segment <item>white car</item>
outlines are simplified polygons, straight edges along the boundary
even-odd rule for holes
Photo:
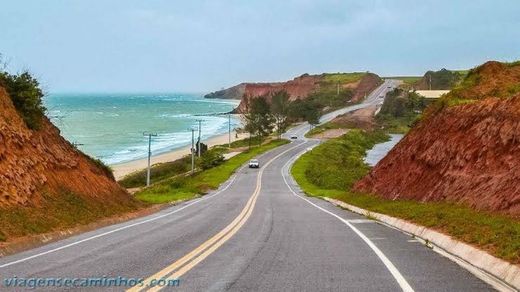
[[[249,161],[249,168],[259,168],[259,161],[257,159],[253,159]]]

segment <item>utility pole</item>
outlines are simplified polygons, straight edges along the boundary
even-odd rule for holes
[[[198,119],[200,120],[195,120],[198,121],[199,125],[198,130],[198,143],[197,147],[198,153],[198,157],[202,156],[201,155],[201,122],[204,120]]]
[[[338,81],[337,83],[337,96],[339,96],[340,90],[340,86]]]
[[[429,90],[432,90],[432,77],[430,73],[429,76]]]
[[[194,133],[195,129],[191,128],[192,134],[192,138],[191,155],[191,173],[193,176],[194,172],[194,157],[195,153],[194,144]]]
[[[228,148],[231,148],[231,114],[228,114]]]
[[[151,148],[151,143],[152,137],[158,136],[157,135],[157,133],[149,133],[145,132],[144,131],[143,136],[148,136],[149,143],[148,144],[148,161],[147,176],[146,185],[147,187],[150,186],[151,167],[151,153],[152,155]]]

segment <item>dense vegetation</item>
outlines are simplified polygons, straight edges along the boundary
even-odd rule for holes
[[[427,104],[425,99],[414,92],[410,92],[400,89],[395,89],[388,93],[382,106],[380,111],[376,116],[376,120],[378,125],[392,133],[403,133],[407,132],[420,115],[421,112],[426,108]]]
[[[204,170],[210,169],[211,168],[216,167],[224,163],[224,158],[223,154],[221,150],[217,148],[213,149],[205,152],[201,157],[200,162],[200,167]]]
[[[461,82],[465,75],[467,71],[455,71],[444,69],[437,71],[427,71],[421,81],[419,81],[417,85],[422,89],[441,90],[446,90],[451,89]]]
[[[337,199],[373,212],[377,212],[404,219],[427,227],[436,229],[458,239],[486,250],[499,257],[514,263],[520,263],[520,221],[497,214],[473,210],[469,207],[445,203],[422,202],[403,200],[387,200],[373,195],[354,192],[352,188],[354,182],[368,173],[369,168],[363,161],[366,150],[370,149],[374,144],[383,140],[384,136],[379,133],[363,132],[359,130],[352,130],[342,137],[324,142],[297,160],[291,170],[293,176],[305,193],[312,196],[327,197]]]
[[[16,109],[20,114],[26,124],[30,129],[37,130],[39,129],[46,110],[42,103],[42,98],[44,94],[39,85],[39,82],[26,71],[20,74],[9,74],[8,72],[0,71],[0,86],[5,88],[13,103]]]
[[[256,136],[260,138],[260,141],[265,137],[272,133],[274,126],[274,118],[269,104],[266,96],[259,96],[261,97],[249,98],[246,99],[246,109],[243,115],[244,125],[244,129],[251,134]]]
[[[315,124],[319,123],[320,112],[321,106],[311,99],[303,100],[289,101],[289,95],[284,91],[280,91],[273,94],[251,98],[246,98],[246,104],[243,116],[244,125],[244,129],[252,135],[256,137],[259,144],[266,137],[276,130],[279,137],[286,131],[291,122],[306,121],[311,124]],[[271,98],[271,104],[267,101]]]
[[[136,194],[136,198],[143,201],[151,203],[162,203],[190,199],[206,193],[212,189],[216,189],[219,185],[225,181],[242,165],[250,159],[260,154],[289,142],[286,140],[275,140],[266,144],[243,152],[233,157],[219,165],[204,171],[198,172],[192,176],[177,176],[166,179]]]

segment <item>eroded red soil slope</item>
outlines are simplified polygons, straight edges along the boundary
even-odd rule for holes
[[[447,201],[466,204],[476,209],[495,211],[514,216],[520,216],[520,96],[513,90],[520,85],[520,65],[489,62],[473,70],[462,85],[449,94],[443,105],[430,108],[424,119],[364,178],[355,185],[356,190],[375,193],[390,199],[412,199],[420,201]],[[463,99],[475,101],[467,104],[449,106],[450,102]]]
[[[42,233],[89,223],[101,218],[131,211],[139,208],[141,204],[137,202],[121,187],[116,183],[109,172],[78,151],[60,135],[59,130],[45,118],[39,131],[29,130],[16,110],[4,89],[0,86],[0,242],[22,236]]]

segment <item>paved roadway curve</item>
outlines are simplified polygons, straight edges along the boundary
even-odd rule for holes
[[[398,291],[477,291],[492,290],[489,286],[456,264],[434,252],[405,234],[335,207],[321,200],[303,196],[288,174],[288,168],[296,156],[318,142],[310,140],[299,139],[258,157],[263,168],[251,169],[243,167],[218,190],[199,199],[168,208],[150,216],[103,228],[0,259],[0,280],[15,276],[19,278],[40,277],[110,277],[143,278],[147,284],[150,278],[180,278],[180,286],[161,289],[167,291]],[[340,113],[379,102],[378,96],[395,86],[395,81],[387,81],[367,98],[368,102],[340,111]],[[287,135],[301,135],[309,126],[302,125],[292,129]],[[122,286],[102,290],[122,291]],[[154,289],[133,289],[132,291],[158,291]],[[330,119],[335,113],[325,116],[324,120]]]

